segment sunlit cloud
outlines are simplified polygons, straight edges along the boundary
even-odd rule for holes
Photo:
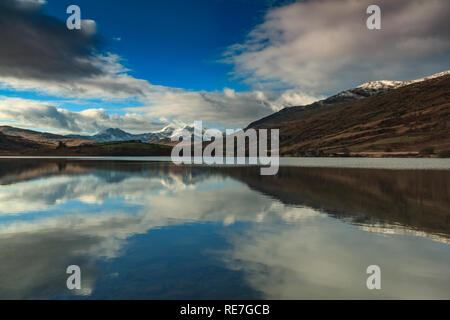
[[[55,19],[38,10],[39,3],[27,8],[18,6],[16,0],[8,0],[2,4],[2,16],[8,25],[15,26],[28,36],[16,37],[17,32],[13,27],[3,28],[0,32],[0,42],[4,42],[0,56],[0,88],[15,91],[24,91],[67,99],[85,100],[88,105],[90,99],[101,99],[105,107],[97,110],[87,107],[82,112],[72,112],[61,106],[55,106],[50,103],[35,101],[15,100],[16,106],[11,105],[11,101],[2,100],[1,120],[14,121],[19,125],[29,126],[34,123],[35,128],[46,128],[68,132],[94,132],[105,126],[118,127],[130,130],[151,131],[154,127],[149,119],[160,119],[161,123],[178,120],[187,123],[197,120],[224,127],[245,127],[256,118],[266,116],[287,106],[308,104],[322,97],[298,90],[277,91],[257,90],[238,92],[228,88],[209,92],[205,91],[194,91],[157,85],[135,77],[119,55],[109,52],[102,52],[97,36],[95,21],[86,19],[82,23],[82,32],[70,32],[66,27],[64,22]],[[123,101],[122,108],[129,113],[124,116],[117,116],[108,111],[108,102],[119,102]],[[127,106],[126,101],[134,100],[133,107]]]
[[[418,78],[449,69],[448,58],[450,51],[450,7],[447,0],[436,0],[424,1],[418,0],[376,1],[381,9],[382,29],[373,31],[366,28],[366,9],[373,1],[342,0],[344,1],[326,0],[322,1],[303,1],[271,10],[266,14],[264,22],[254,28],[249,34],[245,42],[231,46],[225,55],[225,60],[235,66],[235,75],[257,87],[264,85],[268,87],[292,86],[319,93],[334,93],[339,90],[350,88],[370,80],[406,80]]]
[[[57,105],[53,102],[18,98],[0,97],[0,118],[6,124],[14,123],[14,125],[25,128],[43,128],[50,129],[64,133],[86,133],[91,134],[110,127],[119,127],[125,130],[144,132],[148,132],[158,130],[168,124],[164,121],[155,121],[141,114],[130,112],[121,115],[112,113],[102,108],[98,108],[86,109],[78,112],[70,111]]]

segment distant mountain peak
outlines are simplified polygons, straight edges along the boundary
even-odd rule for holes
[[[407,81],[385,80],[370,81],[353,88],[343,91],[322,100],[317,101],[311,104],[303,106],[296,106],[286,107],[279,111],[253,122],[249,124],[247,128],[251,128],[266,127],[266,126],[285,121],[300,120],[320,113],[327,112],[343,104],[374,96],[385,93],[391,90],[397,89],[411,84],[418,83],[445,76],[450,75],[450,70],[447,70],[419,79]]]
[[[404,85],[404,81],[381,80],[376,80],[378,81],[372,81],[362,84],[356,88],[371,89],[377,90],[382,89],[394,89]]]
[[[386,80],[382,80],[372,81],[364,83],[357,87],[357,88],[368,89],[373,89],[377,90],[382,89],[394,89],[411,84],[420,82],[432,79],[441,77],[450,74],[450,70],[449,70],[438,73],[425,77],[413,80],[406,81]]]
[[[91,138],[96,141],[106,142],[107,141],[121,141],[134,140],[134,135],[124,131],[118,128],[108,128],[106,129],[100,131],[100,132],[93,136]]]
[[[139,140],[143,142],[157,142],[163,140],[171,139],[175,135],[180,134],[182,130],[187,130],[193,137],[194,133],[194,124],[176,123],[170,123],[158,131],[148,132],[149,133],[134,134],[127,132],[119,128],[109,128],[103,129],[96,134],[91,136],[83,136],[69,135],[72,137],[76,137],[100,142],[119,141]],[[202,135],[207,128],[203,127]]]

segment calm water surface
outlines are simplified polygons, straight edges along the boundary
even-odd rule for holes
[[[176,166],[166,162],[121,161],[44,159],[0,159],[0,299],[244,299],[355,299],[450,298],[450,173],[448,160],[408,163],[395,159],[383,162],[358,160],[360,165],[331,165],[326,160],[314,159],[310,166],[299,167],[287,162],[276,176],[260,176],[258,166],[230,167]],[[70,291],[66,288],[66,267],[77,264],[82,269],[82,290]],[[366,286],[366,267],[373,264],[381,266],[382,290],[368,290]]]

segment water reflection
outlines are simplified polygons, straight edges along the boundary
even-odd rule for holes
[[[450,271],[448,184],[450,180],[450,171],[339,169],[281,167],[278,177],[259,176],[257,168],[178,167],[167,163],[161,163],[43,160],[0,161],[0,298],[288,298],[449,298]],[[77,263],[82,269],[82,291],[70,293],[65,287],[65,267]],[[365,286],[365,267],[377,263],[382,269],[382,291],[368,291]]]

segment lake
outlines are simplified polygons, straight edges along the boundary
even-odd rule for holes
[[[0,158],[0,299],[450,299],[450,162],[446,159],[283,159],[277,176],[260,176],[258,166],[177,166],[169,162],[138,158],[42,159]],[[75,264],[81,268],[81,290],[68,290],[66,268]],[[371,265],[379,265],[381,273],[381,290],[368,290],[366,268]]]

